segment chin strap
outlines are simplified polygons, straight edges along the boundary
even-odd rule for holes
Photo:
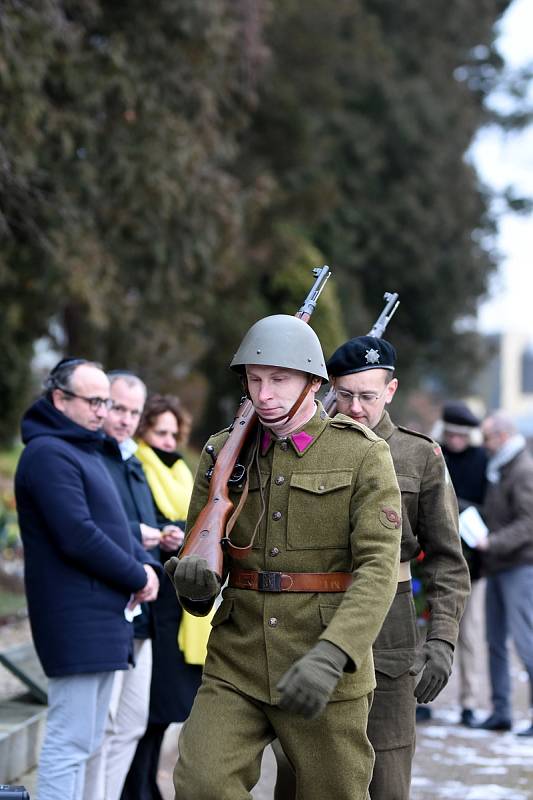
[[[256,412],[260,422],[268,427],[270,427],[273,423],[276,424],[282,421],[289,422],[299,409],[311,389],[313,381],[313,377],[309,375],[308,381],[297,399],[287,414],[273,419],[263,420],[260,415]]]

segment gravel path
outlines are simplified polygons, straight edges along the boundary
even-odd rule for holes
[[[533,739],[516,737],[515,732],[494,733],[464,728],[457,724],[459,715],[457,677],[454,673],[449,684],[432,706],[434,712],[430,721],[417,726],[417,751],[414,764],[411,800],[533,800]],[[180,726],[174,724],[167,732],[164,743],[159,775],[159,781],[164,800],[175,800],[172,785],[172,772],[177,753],[177,742]],[[528,692],[527,676],[515,657],[513,661],[513,704],[515,715],[514,732],[529,725]],[[275,774],[274,760],[271,751],[266,749],[261,780],[252,793],[254,800],[271,800]],[[0,627],[0,647],[12,646],[26,641],[30,635],[28,621],[24,620],[8,626]],[[484,643],[480,641],[480,662],[478,675],[480,719],[488,712],[490,704],[487,676],[484,664]],[[24,691],[24,686],[0,665],[0,698]],[[32,794],[35,789],[35,772],[23,777],[21,781]]]

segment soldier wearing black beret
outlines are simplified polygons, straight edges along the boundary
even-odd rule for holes
[[[373,648],[374,664],[377,684],[369,718],[368,733],[376,758],[370,792],[371,800],[408,800],[410,794],[411,766],[415,748],[415,703],[431,702],[446,684],[450,675],[459,622],[470,587],[468,569],[462,554],[458,530],[457,502],[441,451],[437,443],[428,436],[394,424],[386,410],[397,390],[398,381],[394,374],[397,352],[387,340],[369,336],[361,336],[350,340],[337,349],[327,363],[327,370],[336,392],[337,411],[368,427],[389,445],[402,497],[402,538],[397,593]],[[431,612],[425,641],[418,645],[415,610],[410,577],[410,561],[423,551],[426,555],[422,563],[424,584]],[[287,800],[294,797],[294,787],[290,781],[290,772],[276,746],[279,775],[275,800]]]
[[[366,425],[389,444],[402,496],[403,522],[400,571],[397,594],[373,649],[377,686],[369,719],[368,733],[376,753],[376,761],[370,791],[372,800],[408,800],[410,792],[411,764],[415,748],[415,702],[426,703],[432,701],[446,684],[450,675],[459,622],[470,587],[468,570],[462,554],[458,532],[457,503],[440,448],[431,438],[393,423],[386,408],[391,402],[399,385],[394,373],[397,352],[387,340],[362,335],[350,340],[336,350],[326,365],[335,387],[338,411]],[[417,647],[415,615],[410,579],[410,561],[422,552],[426,553],[423,561],[424,585],[431,612],[425,641]]]

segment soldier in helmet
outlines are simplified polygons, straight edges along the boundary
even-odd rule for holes
[[[241,374],[260,421],[248,458],[248,480],[232,490],[235,505],[246,495],[233,530],[223,578],[229,578],[213,622],[202,684],[180,738],[180,753],[174,774],[175,795],[182,800],[245,800],[259,778],[262,751],[277,735],[295,771],[298,797],[307,800],[367,800],[374,756],[365,730],[375,680],[371,648],[397,588],[401,525],[399,492],[387,444],[366,427],[342,415],[330,420],[315,396],[327,374],[319,340],[311,328],[295,316],[277,315],[260,320],[248,331],[230,366]],[[185,609],[199,616],[208,612],[220,590],[220,582],[201,557],[190,555],[166,563],[180,600]],[[189,530],[207,500],[209,455],[204,455],[197,472],[187,526]],[[223,430],[208,440],[218,453],[229,433]],[[232,557],[232,548],[251,546],[240,561]]]
[[[395,425],[385,409],[391,403],[399,383],[394,376],[396,354],[392,345],[385,340],[361,335],[338,348],[328,362],[328,371],[336,391],[337,410],[369,428],[389,444],[402,496],[403,518],[400,573],[397,594],[373,648],[377,685],[369,720],[368,734],[377,756],[370,791],[373,800],[408,800],[410,792],[411,764],[415,746],[415,703],[431,702],[446,684],[450,675],[459,622],[470,587],[468,569],[462,554],[458,532],[457,503],[440,448],[432,439],[420,433]],[[430,615],[425,641],[415,654],[416,636],[415,611],[411,592],[409,564],[423,550],[425,554],[423,562],[423,577]]]

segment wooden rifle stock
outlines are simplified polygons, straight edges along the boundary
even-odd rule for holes
[[[188,532],[179,557],[195,555],[205,558],[209,567],[222,581],[223,575],[223,553],[222,543],[228,523],[234,510],[234,505],[229,496],[228,482],[234,471],[240,452],[254,430],[258,420],[251,400],[245,398],[240,405],[230,430],[229,436],[218,454],[212,471],[207,503],[200,512],[194,524]],[[313,270],[316,280],[304,303],[295,315],[307,323],[316,305],[317,300],[331,273],[327,265]]]
[[[193,554],[205,558],[209,567],[222,581],[223,567],[223,553],[221,542],[234,507],[228,492],[228,481],[232,474],[242,448],[255,427],[258,418],[249,399],[244,399],[239,408],[227,440],[217,456],[211,478],[207,503],[200,512],[186,539],[179,558]]]

